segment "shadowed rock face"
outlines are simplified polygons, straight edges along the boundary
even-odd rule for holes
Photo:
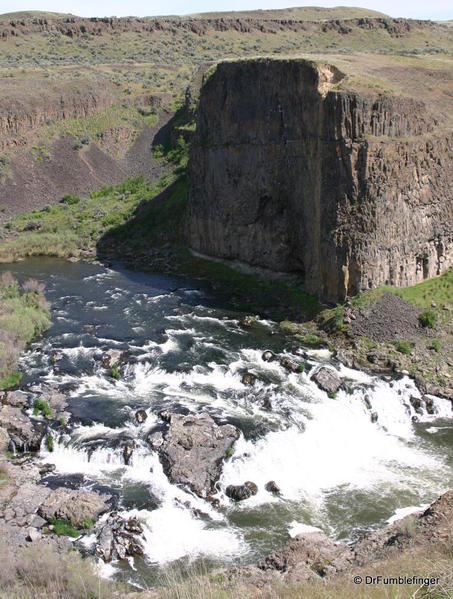
[[[334,67],[298,59],[286,60],[257,59],[222,63],[206,72],[201,90],[197,118],[197,131],[189,162],[189,236],[191,248],[202,253],[279,271],[304,273],[308,290],[329,301],[341,300],[347,295],[385,283],[401,286],[409,285],[441,273],[453,263],[453,137],[451,133],[432,133],[441,129],[422,103],[410,98],[359,94],[331,89],[344,76]]]

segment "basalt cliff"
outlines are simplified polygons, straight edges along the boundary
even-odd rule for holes
[[[453,133],[420,98],[394,94],[360,93],[348,90],[343,74],[333,66],[300,59],[251,59],[220,63],[205,72],[197,109],[197,128],[189,160],[189,236],[191,248],[200,253],[278,271],[303,273],[308,289],[327,301],[335,302],[363,290],[384,284],[407,286],[440,274],[453,264]]]

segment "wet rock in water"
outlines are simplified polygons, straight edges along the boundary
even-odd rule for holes
[[[242,375],[242,379],[241,380],[242,384],[251,386],[252,385],[254,384],[256,380],[256,376],[254,374],[247,372]]]
[[[133,442],[129,442],[124,445],[123,452],[123,456],[124,462],[127,466],[128,465],[132,456],[133,452],[135,446]]]
[[[242,327],[249,328],[253,326],[257,322],[257,318],[255,316],[247,315],[240,320],[240,323]]]
[[[300,368],[300,364],[297,362],[288,357],[283,357],[280,361],[280,365],[286,369],[287,370],[294,372],[298,372]]]
[[[206,497],[212,489],[220,474],[223,460],[226,456],[229,449],[238,438],[239,433],[235,427],[229,424],[220,426],[207,414],[194,415],[166,414],[169,424],[169,430],[165,433],[163,443],[158,449],[165,473],[173,483],[188,485],[199,497]]]
[[[264,409],[268,411],[271,411],[273,407],[272,404],[271,400],[269,398],[265,398],[262,403],[263,410]]]
[[[257,485],[251,481],[247,481],[241,485],[231,485],[227,486],[225,490],[225,494],[231,499],[235,501],[241,501],[249,498],[257,494],[258,490]]]
[[[267,350],[263,352],[262,356],[262,360],[266,362],[270,362],[274,360],[275,360],[276,356],[275,355],[272,351],[268,350]]]
[[[376,423],[378,420],[378,413],[376,412],[372,412],[370,416],[371,421],[372,423]]]
[[[145,410],[141,409],[135,413],[135,415],[136,421],[140,424],[141,424],[146,421],[147,417],[147,414]]]
[[[366,407],[368,410],[372,410],[372,406],[369,395],[367,394],[365,394],[364,398],[364,402]]]
[[[50,464],[46,463],[41,466],[40,465],[39,472],[42,476],[44,476],[53,472],[56,470],[56,465],[54,464]]]
[[[73,526],[82,526],[85,519],[90,519],[94,521],[102,514],[110,510],[110,500],[113,498],[109,495],[101,495],[95,492],[72,490],[64,488],[58,488],[50,493],[50,494],[40,507],[37,513],[48,521],[52,518],[69,520]]]
[[[151,448],[156,451],[160,449],[162,446],[164,442],[163,436],[162,432],[155,432],[149,434],[146,439]]]
[[[280,495],[281,492],[279,487],[278,486],[275,481],[270,481],[265,484],[265,490],[275,495]]]
[[[3,405],[0,411],[0,425],[7,431],[14,449],[17,451],[35,451],[39,450],[41,442],[46,432],[46,424],[42,422],[32,422],[29,417],[18,408],[7,405]]]
[[[314,380],[320,389],[330,394],[336,393],[341,386],[342,382],[335,370],[323,366],[316,371],[312,377],[312,380]]]
[[[96,554],[101,557],[104,561],[108,562],[115,558],[124,559],[138,555],[143,555],[143,529],[141,524],[138,519],[133,517],[126,520],[123,519],[116,514],[112,514],[108,519],[101,529],[98,535],[97,540]]]
[[[422,401],[421,399],[414,396],[411,396],[409,400],[416,413],[420,415],[423,415]]]
[[[165,422],[169,423],[171,419],[172,415],[172,413],[171,412],[167,410],[162,410],[164,411],[159,412],[159,417]]]
[[[108,369],[119,363],[121,359],[122,352],[118,350],[113,349],[109,349],[104,352],[102,356],[101,361],[103,367]]]
[[[259,566],[262,570],[276,570],[282,573],[285,582],[298,582],[308,580],[314,580],[338,573],[348,568],[352,561],[352,553],[347,546],[334,543],[324,533],[315,531],[300,534],[288,542],[283,549],[271,553]]]
[[[426,410],[429,415],[434,415],[436,412],[434,404],[433,399],[426,395],[423,396],[423,401],[425,402]]]
[[[352,356],[351,356],[344,350],[340,348],[336,350],[335,355],[336,359],[341,363],[345,365],[346,367],[351,368],[354,366],[354,362]]]

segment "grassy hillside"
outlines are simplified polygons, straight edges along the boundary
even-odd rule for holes
[[[257,18],[261,20],[282,19],[294,19],[308,21],[320,21],[332,19],[344,19],[388,17],[385,13],[373,10],[357,7],[350,7],[340,6],[331,8],[312,6],[304,6],[281,9],[242,11],[196,13],[188,16],[192,17],[209,19],[221,17],[242,18]]]
[[[34,11],[31,11],[17,11],[6,13],[0,14],[0,19],[26,19],[31,18],[62,19],[74,16],[69,13],[63,13],[43,11],[38,10]]]

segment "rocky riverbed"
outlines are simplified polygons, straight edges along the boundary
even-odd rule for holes
[[[29,276],[29,270],[47,284],[47,294],[53,305],[53,326],[44,338],[31,346],[22,359],[23,388],[3,394],[0,415],[0,442],[10,459],[2,459],[0,524],[14,551],[34,543],[46,543],[58,549],[72,543],[85,555],[91,555],[106,573],[125,572],[135,585],[150,584],[163,565],[202,561],[212,567],[287,579],[329,575],[384,555],[394,527],[382,536],[375,531],[403,510],[423,508],[452,486],[451,402],[423,392],[404,374],[378,376],[349,367],[327,350],[312,350],[280,332],[278,323],[254,318],[219,303],[214,294],[188,280],[107,269],[98,266],[34,260],[16,266],[16,276]],[[324,556],[330,565],[324,573],[318,570],[313,555]],[[407,539],[403,534],[397,542],[404,549]]]

